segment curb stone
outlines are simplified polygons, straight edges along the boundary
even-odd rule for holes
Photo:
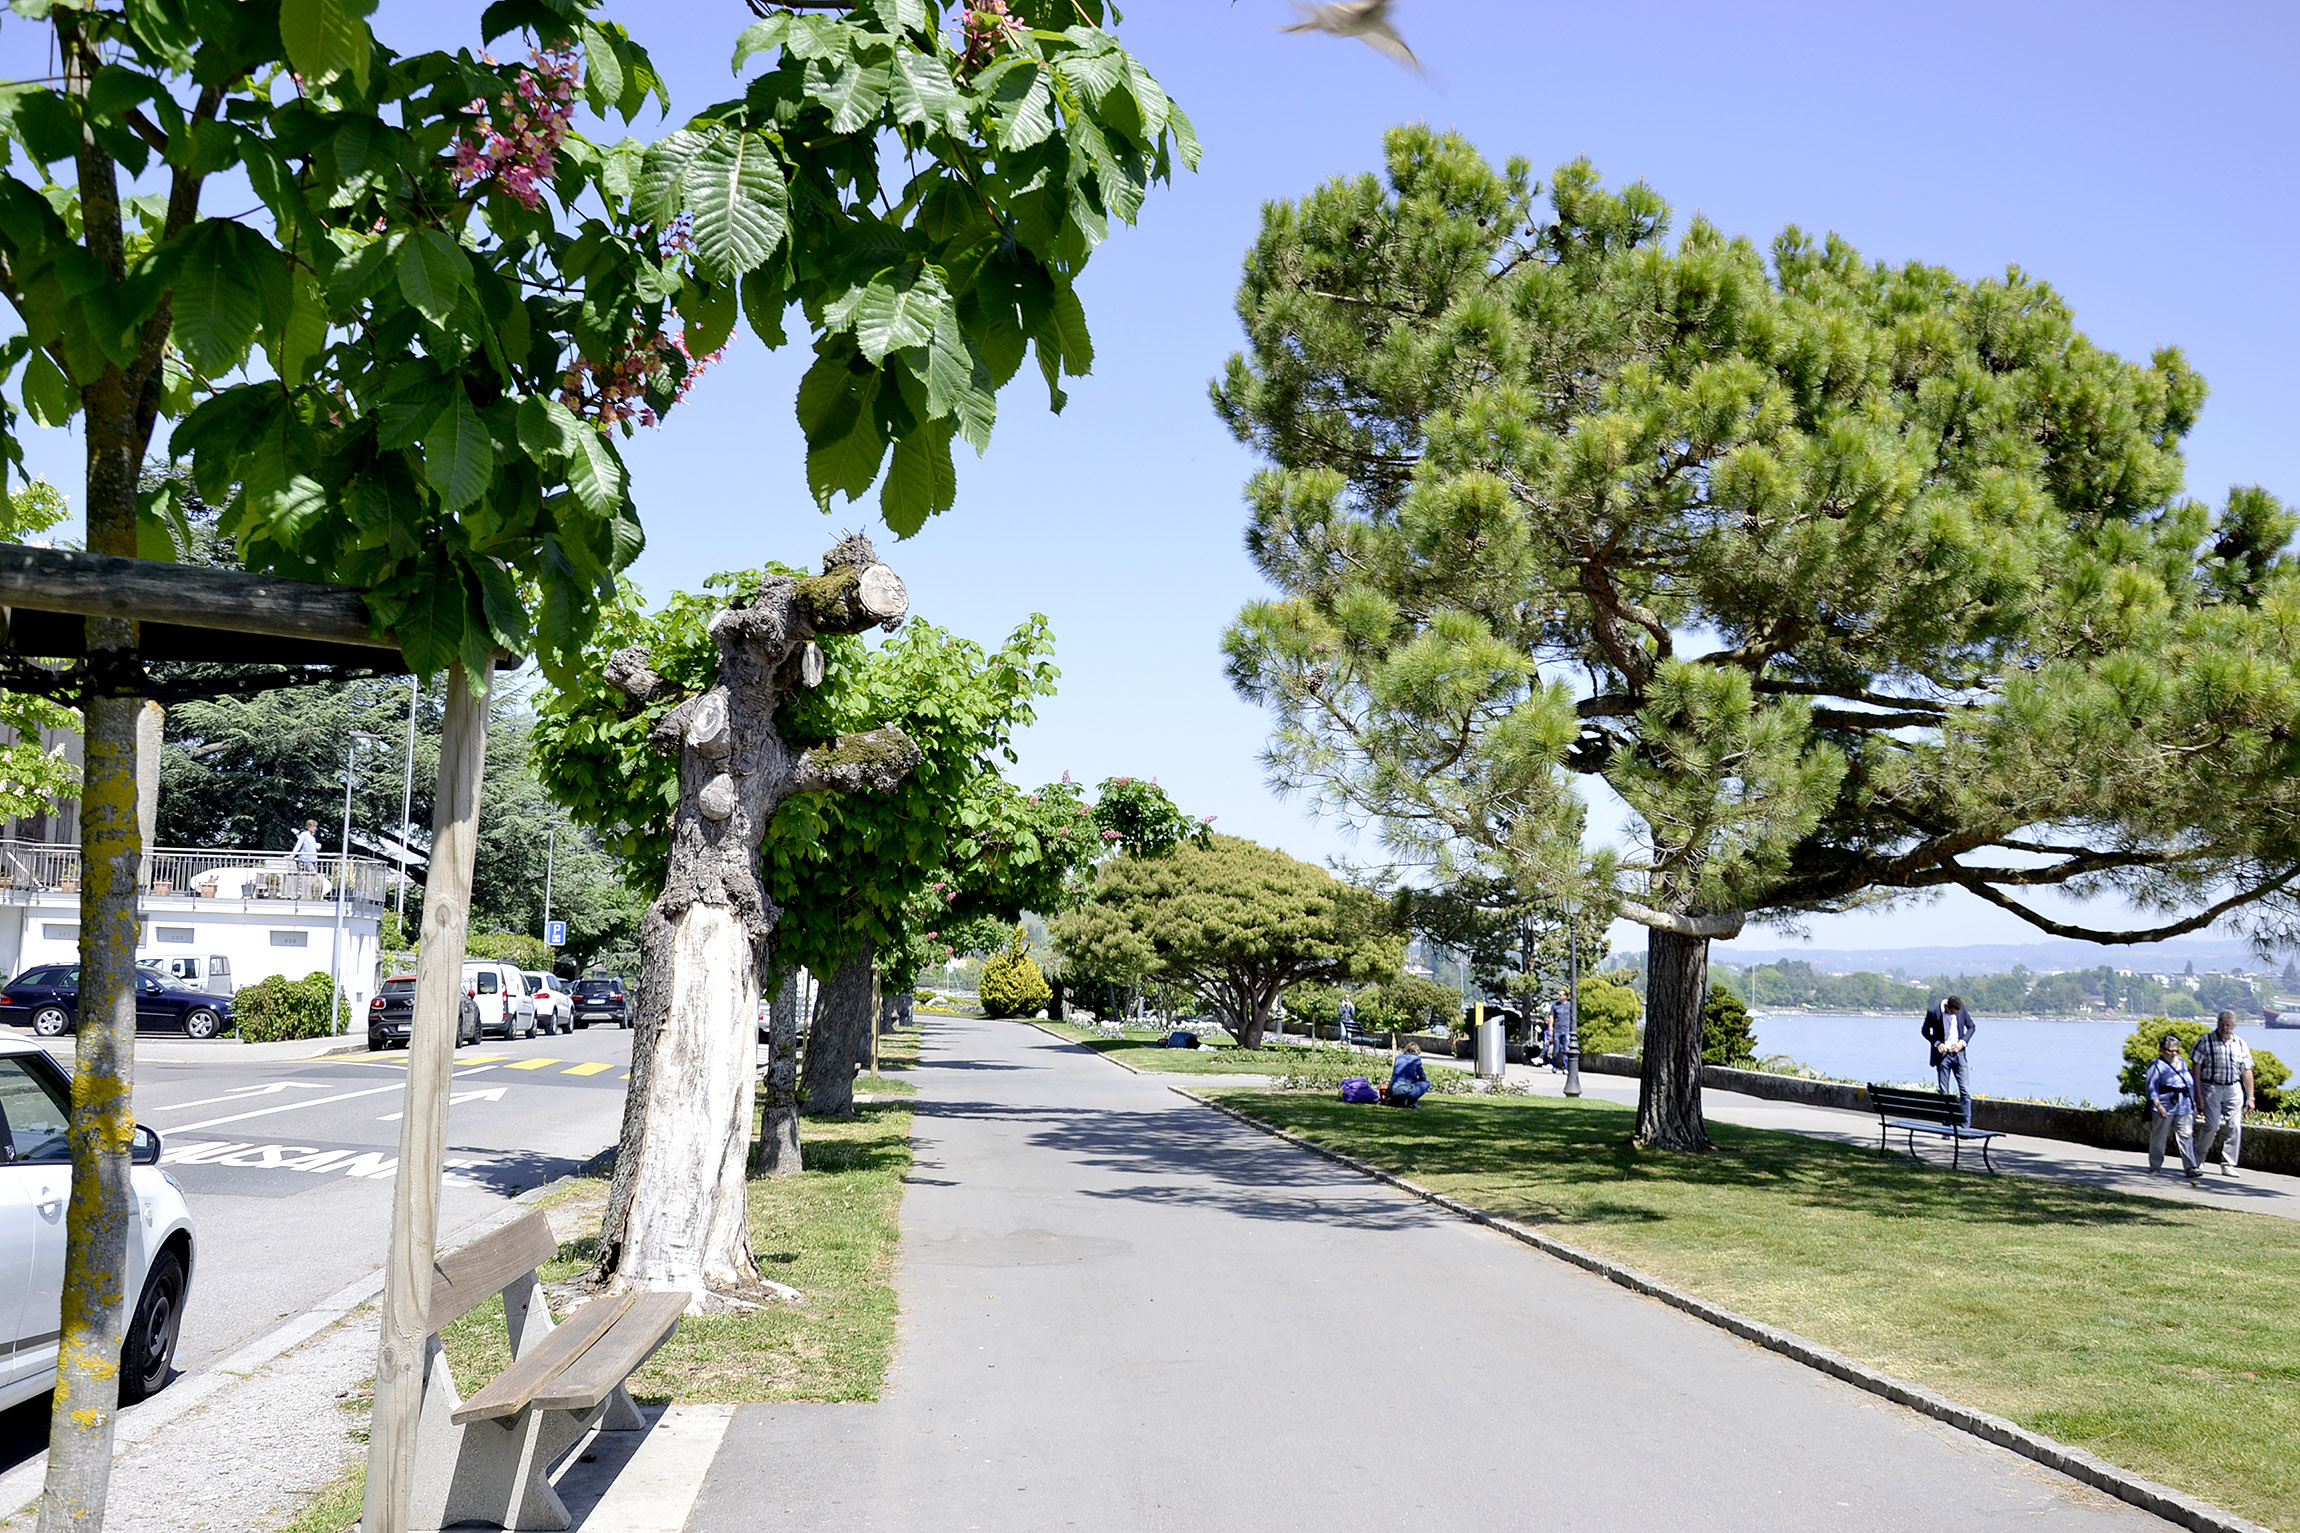
[[[2016,1453],[2196,1533],[2273,1533],[2262,1525],[2124,1469],[2094,1455],[1873,1368],[1794,1333],[1761,1322],[1672,1287],[1641,1272],[1557,1240],[1533,1228],[1476,1207],[1340,1151],[1262,1121],[1182,1086],[1169,1086],[1175,1094],[1257,1130],[1412,1195],[1461,1218],[1482,1225],[1814,1369]]]

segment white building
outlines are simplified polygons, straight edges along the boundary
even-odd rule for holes
[[[137,961],[161,967],[179,983],[224,994],[276,974],[294,978],[333,971],[337,955],[340,892],[341,972],[355,1023],[377,988],[383,897],[389,875],[383,864],[369,858],[322,856],[310,871],[282,852],[216,852],[161,848],[145,858]],[[12,976],[35,964],[78,962],[80,865],[78,846],[0,839],[0,977]]]

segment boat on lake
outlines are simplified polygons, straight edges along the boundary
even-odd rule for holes
[[[2262,1015],[2264,1024],[2267,1028],[2285,1030],[2300,1030],[2300,1017],[2292,1017],[2275,1010],[2263,1010]]]

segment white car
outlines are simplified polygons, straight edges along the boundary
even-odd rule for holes
[[[66,1241],[65,1217],[72,1176],[66,1137],[70,1095],[69,1075],[45,1051],[26,1040],[0,1039],[0,1340],[0,1410],[31,1400],[55,1386]],[[167,1384],[179,1336],[194,1260],[194,1237],[188,1206],[172,1175],[159,1168],[160,1136],[139,1124],[132,1152],[127,1294],[130,1301],[121,1361],[119,1398],[123,1404],[138,1402]]]
[[[481,1037],[493,1032],[507,1039],[523,1035],[532,1039],[539,1027],[535,1002],[529,997],[524,973],[509,963],[496,960],[467,960],[463,967],[464,992],[475,1000],[479,1011]]]
[[[547,1034],[553,1033],[566,1034],[574,1031],[573,998],[563,981],[553,974],[541,971],[521,971],[534,1012],[538,1029]]]

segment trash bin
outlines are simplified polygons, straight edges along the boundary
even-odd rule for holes
[[[1503,1022],[1497,1019],[1489,1019],[1477,1024],[1476,1074],[1483,1077],[1499,1078],[1505,1075],[1506,1061],[1506,1031]]]

